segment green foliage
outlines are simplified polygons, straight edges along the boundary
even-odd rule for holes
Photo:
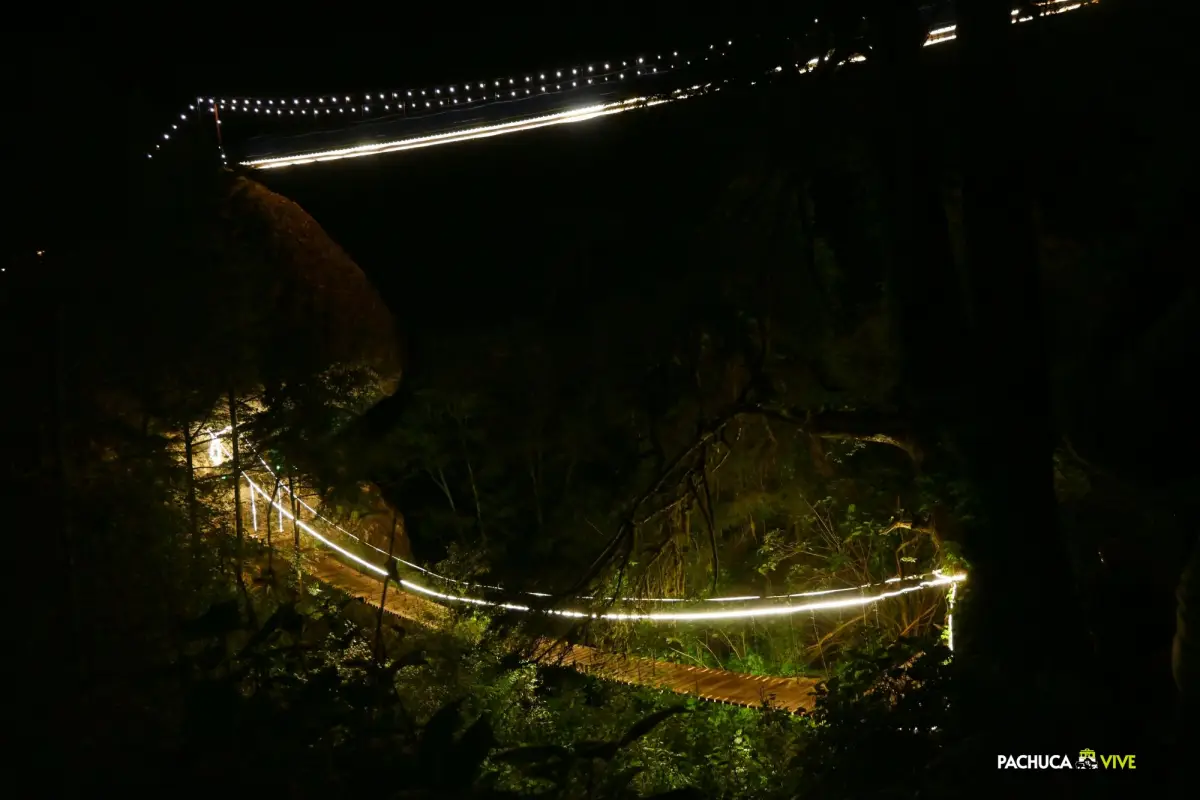
[[[928,784],[924,772],[959,732],[953,710],[953,664],[944,645],[934,639],[902,639],[885,645],[877,643],[845,654],[833,677],[818,690],[818,701],[812,716],[814,728],[803,749],[804,768],[797,788],[802,794],[833,798],[916,796],[916,787]]]

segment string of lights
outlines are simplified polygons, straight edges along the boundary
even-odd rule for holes
[[[637,79],[678,71],[692,64],[693,59],[671,50],[666,57],[659,53],[647,62],[646,55],[632,59],[600,61],[497,79],[464,82],[421,88],[296,97],[232,97],[198,96],[161,135],[161,139],[145,154],[151,159],[181,131],[181,124],[203,121],[205,112],[212,113],[218,132],[222,126],[221,111],[236,116],[254,116],[260,119],[303,123],[307,121],[338,123],[352,118],[356,121],[430,115],[450,109],[472,107],[559,93],[569,93],[589,86],[626,84]],[[1041,15],[1046,16],[1073,11],[1097,0],[1043,0]],[[956,39],[956,25],[949,25],[930,30],[924,46],[944,43]],[[726,48],[733,47],[732,39],[719,52],[713,44],[699,62],[727,56]],[[793,66],[800,73],[812,71],[826,57]],[[1012,10],[1014,23],[1032,21],[1033,15],[1021,16],[1019,10]],[[865,55],[856,55],[842,63],[858,63],[866,60]],[[223,163],[228,163],[223,144],[218,146]],[[782,72],[785,68],[779,65],[770,72]]]
[[[197,96],[162,135],[162,139],[146,157],[151,158],[179,131],[181,123],[201,120],[204,111],[218,116],[216,123],[220,127],[219,113],[224,112],[239,115],[257,115],[266,119],[310,120],[386,118],[390,116],[417,116],[456,107],[476,106],[623,82],[659,75],[691,64],[690,60],[680,56],[678,51],[672,51],[665,61],[659,53],[648,64],[645,55],[631,60],[612,60],[530,73],[522,76],[413,89],[365,92],[349,94],[296,97],[269,97],[228,98]]]

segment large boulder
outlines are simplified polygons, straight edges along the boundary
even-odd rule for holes
[[[133,354],[132,373],[144,373],[147,363],[158,364],[164,381],[214,396],[225,391],[252,392],[260,387],[296,387],[332,370],[366,368],[375,375],[371,392],[375,401],[394,392],[401,375],[401,346],[391,313],[362,270],[299,205],[246,177],[224,170],[215,177],[190,186],[159,190],[159,203],[143,211],[136,222],[143,227],[140,270],[113,276],[103,290],[117,297],[113,315],[122,331],[104,334],[123,337],[122,348]]]

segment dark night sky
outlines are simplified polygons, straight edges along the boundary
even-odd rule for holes
[[[337,6],[332,12],[246,10],[235,3],[182,13],[167,5],[153,13],[90,11],[64,14],[42,25],[30,20],[7,37],[3,73],[10,121],[5,126],[10,182],[22,187],[24,199],[5,236],[5,251],[45,242],[61,220],[54,211],[64,199],[64,182],[73,184],[70,194],[97,207],[92,224],[103,226],[103,211],[121,205],[112,202],[128,180],[125,170],[151,136],[193,95],[352,91],[460,80],[587,59],[676,47],[768,28],[767,22],[689,14],[684,3],[656,4],[652,13],[639,3],[531,3],[488,4],[445,2],[425,11],[401,13],[388,7]]]

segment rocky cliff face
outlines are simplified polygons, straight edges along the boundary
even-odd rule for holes
[[[379,377],[380,394],[391,395],[402,375],[399,341],[391,313],[359,267],[298,204],[245,177],[230,178],[220,203],[218,218],[213,228],[228,265],[247,270],[241,281],[235,281],[248,296],[237,298],[235,304],[247,312],[247,327],[255,331],[267,359],[285,348],[293,351],[268,373],[284,368],[313,372],[330,365],[369,366]]]

